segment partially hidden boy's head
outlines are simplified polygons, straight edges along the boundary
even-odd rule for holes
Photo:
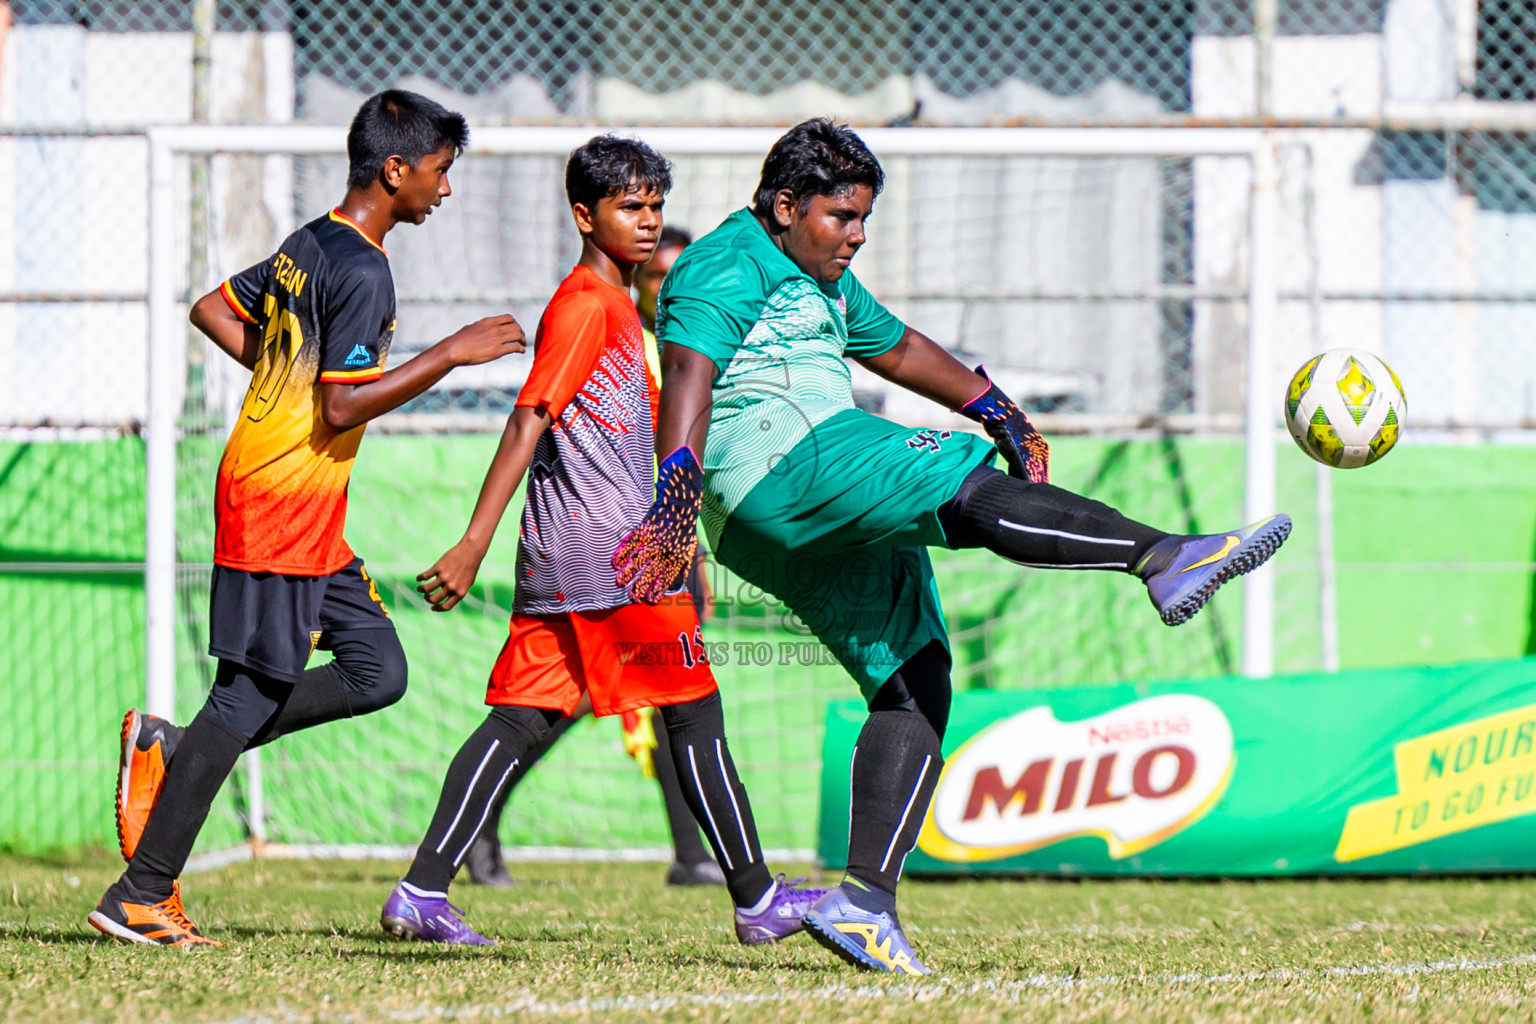
[[[662,228],[654,251],[650,260],[635,270],[633,280],[636,293],[635,304],[644,325],[653,331],[659,292],[663,281],[677,257],[693,240],[691,233],[682,228],[668,225]]]
[[[566,168],[565,188],[584,246],[594,246],[617,262],[637,266],[649,260],[660,240],[664,200],[672,185],[672,164],[644,142],[601,134],[571,152]]]
[[[838,281],[864,240],[864,225],[884,184],[883,169],[858,134],[828,118],[815,118],[796,125],[776,142],[764,161],[752,211],[801,269],[823,284]]]
[[[388,90],[371,97],[361,105],[350,126],[347,139],[349,189],[365,191],[378,186],[388,196],[396,222],[422,223],[434,207],[451,193],[447,170],[468,144],[469,130],[464,117],[421,95],[403,90]]]

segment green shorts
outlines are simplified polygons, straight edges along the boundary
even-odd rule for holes
[[[727,516],[713,541],[716,558],[739,577],[779,599],[798,618],[800,627],[823,643],[855,679],[868,700],[903,662],[934,639],[948,646],[941,607],[926,546],[947,544],[936,513],[975,467],[991,461],[995,450],[989,442],[972,434],[908,428],[854,409],[826,419],[805,436]]]

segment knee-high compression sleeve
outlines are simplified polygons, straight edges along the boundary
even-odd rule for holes
[[[939,517],[952,548],[983,547],[1026,566],[1071,569],[1100,569],[1133,572],[1153,547],[1170,535],[1126,517],[1109,506],[1055,486],[1018,480],[987,466],[970,474],[953,499],[940,509]]]
[[[907,855],[914,846],[943,765],[938,735],[924,714],[903,710],[874,710],[868,717],[854,749],[851,770],[850,834],[846,874],[855,882],[849,897],[870,909],[888,909],[879,902],[865,905],[863,896],[892,899]]]
[[[499,796],[493,803],[490,814],[480,834],[496,842],[502,815],[514,790],[546,753],[565,735],[578,719],[564,716],[552,724],[543,738],[529,750],[527,754],[513,770]]]
[[[562,717],[557,711],[520,707],[499,707],[493,710],[463,745],[450,764],[436,811],[404,881],[424,892],[445,892],[477,835],[491,815],[513,773],[545,736],[553,722]]]
[[[671,750],[670,735],[666,727],[664,714],[653,715],[652,726],[657,738],[657,745],[653,754],[653,762],[673,843],[674,861],[682,864],[695,865],[708,861],[710,857],[681,785],[676,763]]]
[[[751,907],[758,903],[774,884],[764,861],[748,798],[738,776],[725,739],[721,698],[718,691],[694,701],[660,707],[684,798],[714,852],[736,907]]]
[[[852,901],[872,912],[894,909],[894,895],[906,856],[914,846],[943,766],[941,746],[951,703],[950,658],[944,645],[934,640],[903,663],[869,701],[870,714],[856,744],[850,769],[850,830],[847,876],[843,887]]]

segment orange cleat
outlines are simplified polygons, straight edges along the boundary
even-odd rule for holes
[[[88,917],[89,924],[109,936],[133,943],[170,946],[186,949],[194,947],[217,947],[223,944],[203,936],[184,911],[179,884],[175,885],[171,896],[157,903],[142,902],[132,897],[123,881],[119,880],[105,893],[97,907]]]
[[[125,861],[131,861],[145,826],[159,798],[166,774],[166,767],[184,730],[163,719],[131,709],[124,716],[121,732],[120,767],[115,800],[117,829],[121,853]]]

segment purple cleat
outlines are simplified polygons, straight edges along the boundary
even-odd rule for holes
[[[735,926],[738,939],[743,945],[756,945],[779,941],[803,930],[802,919],[813,903],[830,890],[798,887],[808,879],[802,878],[788,882],[782,873],[776,876],[773,889],[764,908],[755,914],[738,907],[735,912]]]
[[[873,913],[856,906],[841,888],[831,890],[808,911],[804,923],[811,937],[845,961],[864,970],[922,976],[932,972],[917,959],[894,913]]]
[[[461,910],[448,903],[445,893],[428,893],[402,881],[389,896],[381,915],[381,924],[385,931],[399,938],[451,944],[476,945],[495,945],[494,941],[478,934],[463,921]]]
[[[1193,536],[1183,541],[1168,566],[1145,580],[1150,598],[1166,625],[1179,625],[1197,613],[1221,585],[1262,565],[1285,542],[1293,526],[1289,515],[1278,514],[1230,533]]]

